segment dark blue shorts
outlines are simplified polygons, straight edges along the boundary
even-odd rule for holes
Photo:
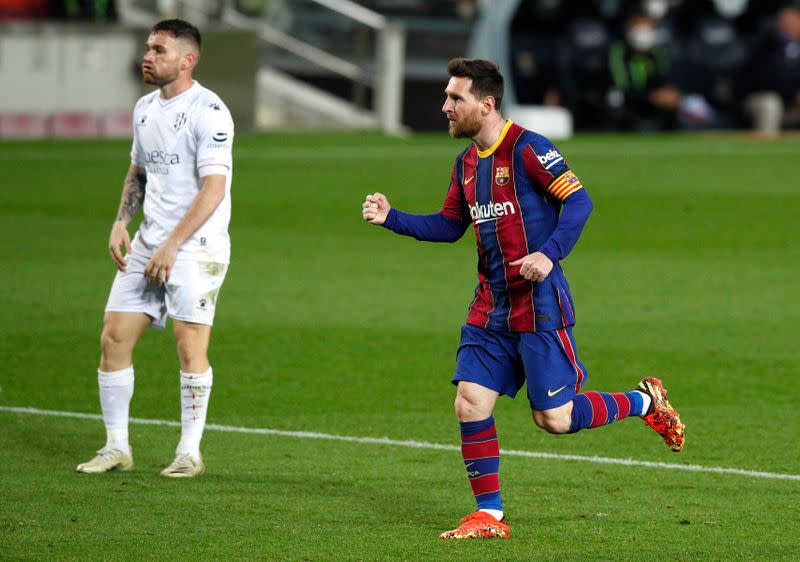
[[[586,381],[587,375],[586,369],[577,357],[577,351],[571,328],[564,328],[553,331],[531,332],[510,332],[489,330],[470,325],[463,325],[461,335],[461,340],[457,355],[457,364],[453,379],[454,385],[461,381],[473,382],[513,398],[526,381],[528,385],[527,394],[533,410],[544,410],[555,408],[570,402]]]

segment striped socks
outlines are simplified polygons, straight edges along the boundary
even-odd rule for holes
[[[484,420],[471,422],[460,422],[462,449],[462,453],[468,478],[476,499],[478,509],[502,514],[502,506],[498,473],[499,469],[499,451],[494,418],[490,417]]]
[[[569,433],[574,433],[587,428],[591,429],[615,422],[626,417],[645,415],[645,400],[650,398],[638,391],[634,391],[623,393],[610,393],[591,391],[582,393],[577,394],[573,400],[573,406]]]

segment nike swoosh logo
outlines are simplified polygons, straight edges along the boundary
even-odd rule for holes
[[[499,219],[496,217],[490,217],[492,218],[488,218],[480,219],[475,221],[475,225],[493,221],[497,221]]]
[[[548,390],[548,397],[551,397],[557,394],[567,387],[566,386],[566,385],[563,386],[554,391]]]
[[[469,178],[465,180],[464,185],[466,185],[470,183],[474,178],[475,177],[474,175]]]

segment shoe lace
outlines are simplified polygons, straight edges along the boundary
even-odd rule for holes
[[[197,463],[190,454],[183,453],[177,455],[171,464],[171,468],[175,470],[187,470],[195,466]]]
[[[115,449],[107,447],[105,447],[97,451],[97,456],[101,457],[105,459],[110,459],[114,457],[117,453]]]

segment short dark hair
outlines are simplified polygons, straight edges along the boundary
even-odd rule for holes
[[[448,72],[451,77],[465,77],[473,79],[470,92],[477,97],[493,96],[495,100],[495,108],[500,108],[504,92],[504,79],[496,63],[486,59],[453,58],[448,65]]]
[[[193,43],[199,51],[201,47],[201,34],[197,27],[187,21],[179,19],[171,19],[158,22],[151,28],[151,33],[160,32],[167,32],[177,39],[186,39]]]

